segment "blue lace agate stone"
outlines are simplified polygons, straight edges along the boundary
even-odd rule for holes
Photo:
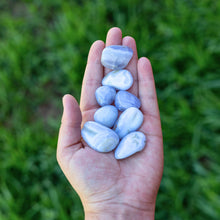
[[[115,106],[116,106],[118,110],[123,111],[130,107],[133,107],[140,108],[141,104],[140,100],[134,95],[132,93],[125,91],[120,91],[116,94],[115,99]]]
[[[139,131],[135,131],[137,132],[132,132],[126,135],[120,142],[115,151],[115,158],[118,159],[123,159],[128,157],[136,153],[137,152],[142,151],[144,148],[146,143],[146,139],[145,135],[141,132]]]
[[[81,131],[81,134],[84,140],[90,147],[99,152],[109,152],[111,151],[118,145],[119,139],[118,135],[111,129],[100,124],[96,122],[92,121],[87,121],[84,125]]]
[[[118,116],[118,111],[116,107],[111,105],[108,105],[104,106],[100,108],[95,112],[94,116],[94,120],[99,123],[110,128],[113,127],[114,124]]]
[[[102,86],[98,88],[97,88],[95,92],[96,99],[99,105],[102,106],[109,105],[113,103],[116,93],[116,90],[113,88],[109,86]]]
[[[122,138],[130,132],[138,130],[141,125],[142,125],[143,121],[143,115],[141,111],[137,108],[133,107],[129,107],[131,108],[126,109],[120,116],[116,122],[113,129],[118,135],[120,139]]]
[[[129,71],[124,69],[125,70],[116,70],[109,73],[103,78],[102,83],[103,86],[109,86],[113,87],[118,90],[127,90],[132,86],[133,82],[133,78],[130,72]]]
[[[102,53],[101,60],[102,65],[109,69],[118,70],[125,68],[127,66],[133,55],[133,50],[130,48],[126,46],[118,45],[112,45],[105,48],[104,49]]]

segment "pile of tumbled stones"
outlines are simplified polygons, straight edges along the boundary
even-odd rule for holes
[[[127,91],[133,85],[133,79],[132,75],[128,70],[124,69],[130,61],[133,55],[132,49],[126,46],[116,45],[112,45],[105,48],[102,53],[101,62],[103,66],[113,70],[104,77],[102,81],[102,86],[98,88],[95,93],[96,100],[101,107],[94,113],[94,121],[87,121],[84,125],[81,132],[83,139],[90,147],[99,152],[109,152],[115,149],[115,159],[123,159],[132,155],[141,150],[145,147],[146,139],[145,135],[141,132],[137,131],[143,123],[143,114],[139,109],[141,105],[140,100],[133,94]],[[119,117],[119,111],[122,112]]]

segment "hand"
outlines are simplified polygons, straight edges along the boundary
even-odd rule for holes
[[[81,127],[86,121],[93,120],[93,116],[95,112],[99,107],[95,98],[95,91],[101,84],[102,77],[110,71],[101,65],[101,53],[105,46],[104,42],[100,41],[94,42],[90,49],[82,87],[81,99],[79,107],[76,100],[70,95],[64,95],[63,100],[64,110],[59,135],[57,154],[58,163],[72,186],[79,195],[83,205],[86,219],[111,219],[115,218],[124,219],[154,219],[154,215],[156,198],[162,176],[163,168],[163,145],[160,119],[153,74],[150,62],[147,58],[143,57],[138,60],[135,40],[131,37],[127,36],[122,39],[122,34],[120,28],[113,28],[108,31],[106,42],[106,46],[113,45],[125,45],[130,47],[134,50],[134,55],[127,68],[132,74],[134,78],[134,83],[132,87],[129,91],[140,98],[142,105],[141,110],[144,115],[144,120],[143,124],[139,130],[145,134],[147,139],[146,145],[143,151],[123,160],[116,160],[113,153],[99,153],[87,146],[81,138]]]

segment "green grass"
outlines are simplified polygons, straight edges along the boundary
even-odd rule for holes
[[[113,26],[119,26],[125,35],[131,35],[136,39],[139,56],[146,56],[150,58],[154,70],[162,122],[165,154],[165,166],[163,179],[157,201],[156,219],[186,220],[190,219],[201,220],[220,220],[220,135],[220,76],[220,2],[208,0],[193,1],[187,0],[180,1],[164,0],[153,1],[129,0],[113,1],[101,0],[93,1],[89,0],[79,1],[49,0],[1,0],[0,5],[0,144],[1,148],[0,159],[0,220],[58,219],[62,220],[73,219],[83,219],[83,210],[79,199],[65,178],[56,162],[56,146],[58,130],[62,111],[61,98],[66,93],[71,93],[79,99],[82,79],[86,62],[88,50],[93,41],[98,39],[105,40],[105,36],[108,29]]]

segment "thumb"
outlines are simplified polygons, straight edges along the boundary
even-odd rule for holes
[[[78,104],[76,100],[73,96],[66,94],[63,98],[63,107],[64,107],[61,125],[60,127],[59,134],[57,149],[57,158],[59,163],[66,159],[66,157],[71,157],[73,153],[77,151],[82,146],[80,141],[81,139],[81,124],[82,118],[80,109]]]

